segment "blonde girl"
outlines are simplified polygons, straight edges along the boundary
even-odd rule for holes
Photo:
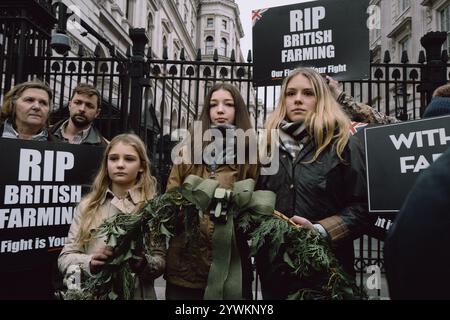
[[[271,161],[279,161],[279,170],[273,175],[261,175],[258,183],[260,188],[274,191],[277,196],[276,209],[304,228],[315,230],[330,242],[339,261],[348,273],[354,274],[354,263],[353,241],[368,223],[365,169],[362,147],[359,141],[349,133],[350,121],[341,110],[334,99],[323,77],[311,68],[301,68],[293,71],[283,82],[277,107],[267,122],[268,136],[266,147],[274,157]],[[302,285],[289,278],[285,271],[274,267],[282,256],[273,261],[269,259],[271,248],[266,246],[265,251],[257,257],[257,265],[261,278],[263,299],[285,299],[291,289],[296,288]],[[272,129],[278,130],[279,136],[274,146],[271,142]]]
[[[58,259],[58,265],[61,272],[65,274],[77,268],[81,269],[82,277],[91,277],[101,271],[107,259],[113,255],[112,249],[106,246],[104,239],[99,239],[94,236],[96,230],[104,220],[120,212],[132,214],[138,211],[146,202],[155,196],[155,188],[156,182],[150,171],[150,165],[145,146],[139,137],[133,134],[121,134],[112,139],[106,149],[98,172],[92,185],[91,190],[82,200],[76,209],[73,221],[70,228],[67,241]],[[165,245],[149,237],[149,246],[152,251],[150,255],[144,255],[141,262],[131,266],[137,278],[135,294],[135,299],[156,299],[153,281],[162,274],[165,266]]]

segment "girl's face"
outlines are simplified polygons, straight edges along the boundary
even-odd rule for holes
[[[220,89],[216,91],[211,95],[210,104],[210,119],[213,124],[234,124],[235,120],[235,105],[234,100],[230,92],[224,89]]]
[[[314,112],[316,108],[317,100],[310,80],[303,75],[302,74],[298,74],[291,79],[288,83],[286,87],[285,95],[286,115],[289,121],[294,122],[300,121],[304,121],[308,112]]]
[[[108,156],[107,163],[108,175],[111,180],[113,184],[119,185],[123,187],[132,187],[135,183],[139,172],[143,171],[140,158],[137,152],[133,146],[129,145],[120,142],[113,146],[110,150]]]

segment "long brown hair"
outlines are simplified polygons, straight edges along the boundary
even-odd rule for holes
[[[237,129],[241,129],[245,132],[249,129],[253,129],[250,119],[249,112],[242,96],[238,89],[234,85],[220,82],[213,85],[205,97],[203,110],[197,120],[197,121],[201,121],[202,129],[202,133],[201,140],[204,136],[206,130],[210,129],[212,123],[210,118],[211,100],[213,93],[219,90],[225,90],[229,92],[233,98],[235,111],[235,121],[233,124]],[[194,136],[194,129],[192,126],[189,131],[190,133],[191,144],[190,152],[182,151],[184,161],[192,161],[189,163],[193,163],[194,155],[194,146],[195,144],[193,140],[199,138]],[[208,145],[209,141],[202,141],[202,150]],[[255,139],[253,131],[252,137],[247,140]],[[246,141],[246,146],[248,142]]]
[[[81,213],[81,224],[79,233],[77,238],[77,242],[84,244],[90,241],[90,228],[97,220],[97,211],[102,204],[106,193],[111,183],[107,169],[107,160],[111,149],[119,143],[132,146],[138,153],[143,171],[139,173],[135,185],[140,191],[141,196],[137,211],[149,200],[155,196],[156,190],[156,180],[152,175],[150,169],[150,162],[146,152],[145,146],[141,139],[136,134],[120,134],[113,138],[107,147],[104,153],[99,170],[95,178],[90,191],[82,200],[83,204],[80,208],[84,208],[84,212]]]
[[[286,118],[286,92],[288,84],[292,78],[300,74],[306,77],[311,83],[314,94],[317,100],[315,111],[308,113],[305,120],[305,125],[311,138],[315,140],[316,150],[312,161],[315,161],[324,150],[330,145],[335,146],[337,156],[343,161],[342,153],[348,141],[350,133],[349,131],[350,121],[338,105],[333,97],[327,84],[321,75],[311,68],[298,68],[290,73],[283,81],[280,93],[280,97],[276,108],[266,123],[267,135],[267,148],[269,152],[271,148],[271,129],[277,129],[282,120]]]
[[[228,91],[231,95],[234,101],[235,115],[235,125],[237,129],[242,129],[245,131],[252,128],[252,127],[248,110],[241,94],[235,86],[227,83],[215,83],[211,88],[205,97],[203,110],[198,120],[202,121],[203,133],[211,127],[210,110],[211,106],[210,103],[213,93],[219,90],[224,90]]]

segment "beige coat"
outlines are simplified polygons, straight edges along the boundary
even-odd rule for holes
[[[77,207],[75,211],[74,216],[69,232],[67,241],[58,258],[58,267],[64,276],[68,276],[75,268],[79,267],[82,272],[82,277],[92,277],[90,270],[89,263],[94,252],[100,247],[105,245],[104,239],[93,237],[87,245],[81,245],[75,241],[81,225],[81,212],[84,212],[86,204],[83,200]],[[163,273],[165,266],[165,243],[157,243],[149,238],[152,255],[146,256],[148,264],[143,272],[137,276],[134,297],[135,300],[148,299],[156,299],[154,287],[154,279],[158,277]],[[122,199],[117,198],[109,189],[97,214],[97,219],[94,223],[90,233],[94,233],[104,220],[121,212],[126,213],[131,213],[136,209],[137,205],[140,201],[140,193],[135,189],[131,189],[126,198]]]

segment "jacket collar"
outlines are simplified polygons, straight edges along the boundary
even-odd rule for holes
[[[10,120],[6,120],[3,125],[3,129],[0,136],[6,138],[20,139],[19,137],[19,133],[15,130],[13,126],[9,121]],[[42,129],[38,134],[34,135],[30,138],[30,140],[37,141],[47,141],[48,139],[48,133],[46,129],[47,128]]]
[[[128,189],[126,196],[122,199],[126,199],[131,202],[135,205],[141,202],[142,202],[141,195],[141,188],[139,187],[135,187],[129,190]],[[106,200],[110,198],[112,199],[116,198],[118,200],[123,200],[121,199],[120,199],[114,194],[110,188],[108,188],[106,192],[104,197],[101,202],[103,204]]]
[[[78,135],[81,136],[80,143],[83,144],[99,144],[103,141],[101,135],[97,129],[91,124],[88,128],[79,133]],[[66,139],[65,139],[63,134],[67,126],[69,119],[65,120],[63,120],[59,122],[55,125],[54,135],[61,139],[68,140]]]
[[[88,133],[83,142],[85,144],[98,144],[102,143],[102,137],[99,131],[92,125],[91,125]]]

